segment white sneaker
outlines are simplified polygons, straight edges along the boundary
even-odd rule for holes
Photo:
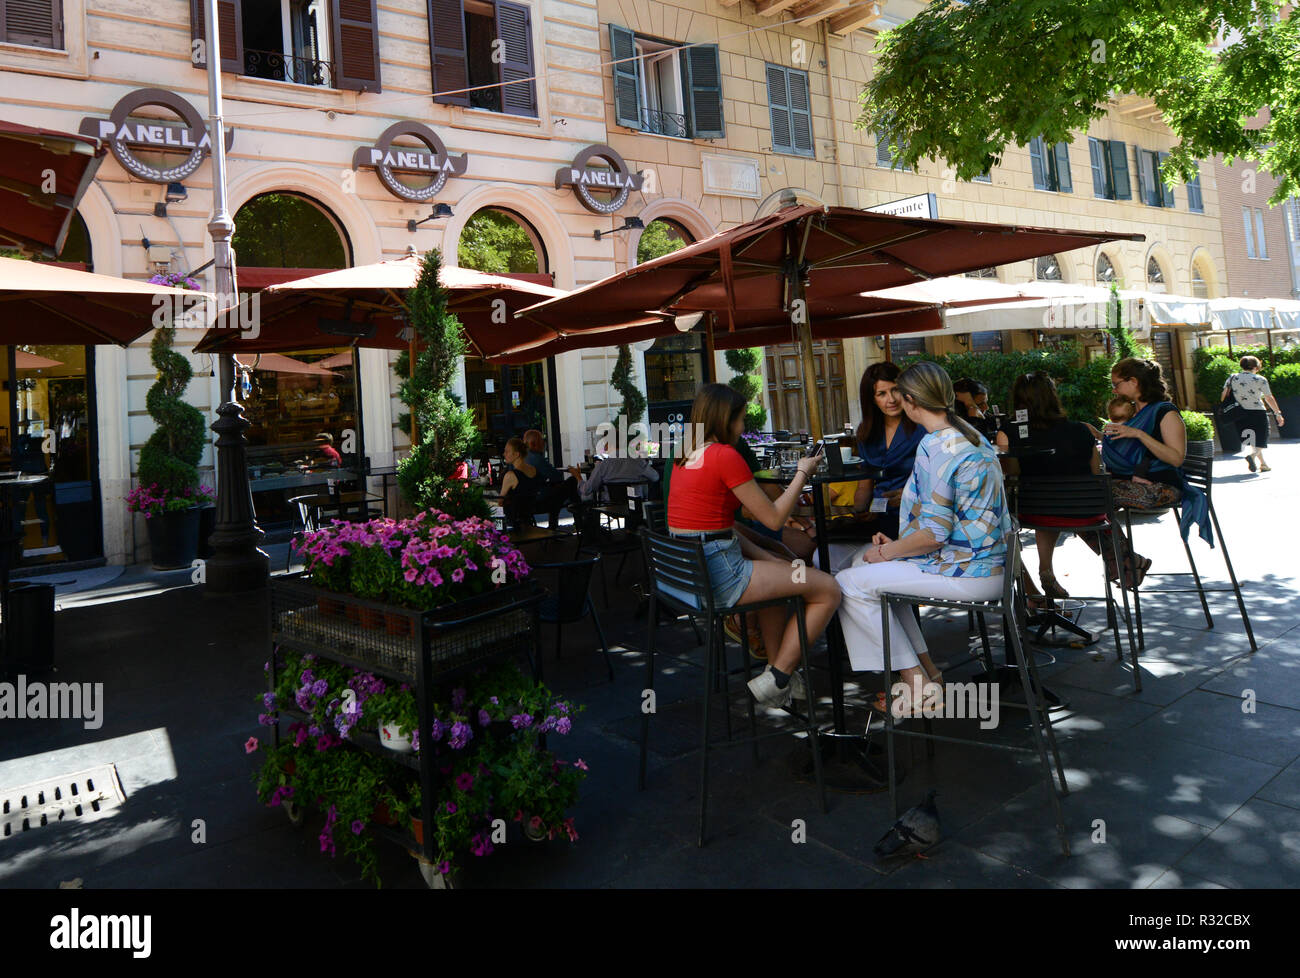
[[[748,682],[747,686],[757,702],[763,705],[780,708],[787,706],[791,702],[793,682],[784,689],[778,688],[769,666],[758,676]]]
[[[802,674],[797,668],[790,676],[788,687],[792,695],[793,699],[803,702],[807,702],[808,698],[808,692]],[[770,671],[772,667],[769,663],[765,668],[765,671]]]

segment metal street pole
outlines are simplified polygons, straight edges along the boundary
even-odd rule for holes
[[[232,593],[266,586],[269,570],[269,557],[257,547],[265,533],[256,526],[246,461],[246,430],[250,425],[236,399],[233,356],[225,353],[218,356],[221,405],[217,408],[218,420],[211,426],[216,435],[217,508],[216,525],[209,542],[215,553],[206,563],[206,590],[211,593]],[[208,226],[214,245],[214,273],[219,323],[238,322],[234,258],[231,246],[234,223],[228,211],[226,188],[225,134],[222,113],[221,63],[218,0],[205,0],[205,36],[208,79],[213,195],[213,217]]]

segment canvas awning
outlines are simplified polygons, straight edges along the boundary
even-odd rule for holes
[[[94,137],[51,130],[0,120],[0,239],[55,258],[62,249],[76,208],[106,154],[106,145]]]

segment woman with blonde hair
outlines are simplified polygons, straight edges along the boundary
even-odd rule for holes
[[[902,491],[899,536],[895,541],[881,532],[836,578],[843,594],[839,615],[852,667],[859,671],[883,671],[881,594],[887,592],[950,600],[994,600],[1002,594],[1007,535],[1012,529],[1000,464],[990,444],[958,413],[950,377],[937,363],[918,362],[899,375],[897,385],[907,417],[927,430],[918,447],[912,472]],[[919,626],[911,614],[900,615],[890,610],[891,663],[907,687],[894,707],[898,716],[919,714],[928,683],[943,682],[930,657]],[[874,705],[883,712],[885,700],[883,692]]]
[[[793,574],[790,562],[774,558],[746,559],[735,531],[735,512],[742,506],[767,528],[776,531],[784,527],[818,463],[817,457],[802,459],[789,487],[773,501],[754,480],[750,469],[733,445],[742,437],[746,399],[727,385],[707,384],[697,393],[692,409],[691,422],[699,447],[675,463],[668,494],[667,519],[669,532],[673,537],[701,539],[714,596],[718,608],[794,595],[803,596],[807,641],[812,642],[822,633],[840,602],[839,590],[830,575],[812,568],[801,568],[801,573]],[[809,694],[796,670],[801,660],[797,622],[787,620],[783,607],[775,606],[756,612],[769,665],[766,670],[747,685],[758,702],[780,708],[794,699],[807,700]]]

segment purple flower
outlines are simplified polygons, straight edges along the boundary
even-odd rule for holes
[[[532,716],[526,713],[516,714],[511,717],[511,721],[512,727],[516,730],[522,729],[531,725],[533,720]]]
[[[555,725],[555,730],[562,735],[566,735],[570,733],[572,726],[572,722],[570,718],[566,716],[560,718]]]
[[[364,827],[364,823],[360,820],[354,820],[351,825],[351,829],[354,835],[360,835]]]
[[[480,709],[478,715],[478,719],[481,726],[486,727],[491,723],[491,717],[485,709]]]
[[[440,719],[435,718],[432,723],[431,732],[433,741],[436,742],[440,740],[445,732],[446,728]]]
[[[446,810],[448,814],[456,814],[458,809],[455,803],[450,801],[446,803]]]
[[[468,792],[473,787],[474,779],[472,775],[467,772],[463,772],[456,777],[455,781],[456,789]]]
[[[275,704],[275,697],[274,693],[268,692],[263,695],[263,701],[265,708],[269,710],[273,708]]]
[[[329,688],[327,681],[323,679],[318,679],[310,687],[311,694],[317,697],[321,697],[327,693]]]
[[[274,726],[276,721],[275,714],[260,713],[258,717],[258,724],[265,726]]]
[[[489,702],[494,705],[499,705],[499,700],[497,696],[492,696],[489,698]]]
[[[451,871],[451,867],[449,861],[443,861],[438,867],[439,874],[448,875]]]
[[[469,725],[461,721],[457,721],[452,725],[448,743],[451,748],[455,750],[463,749],[473,737],[472,729]]]

